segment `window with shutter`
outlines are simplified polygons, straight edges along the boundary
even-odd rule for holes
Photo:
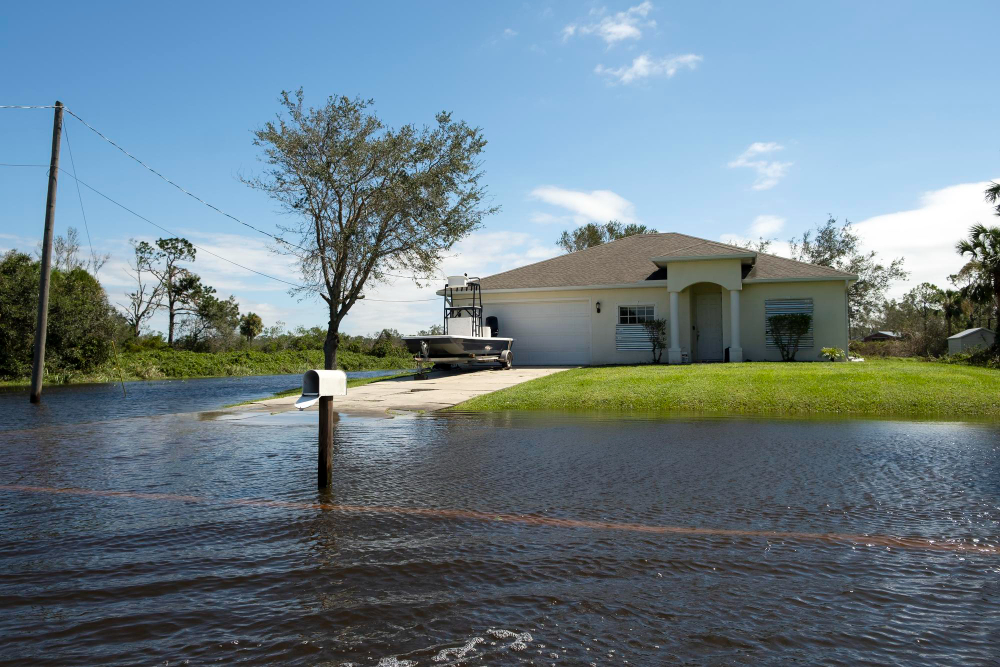
[[[634,306],[618,306],[618,322],[616,328],[616,350],[651,350],[652,346],[650,342],[643,323],[655,319],[654,306],[650,305],[638,305]]]
[[[777,349],[778,347],[774,340],[770,327],[770,319],[773,315],[797,313],[807,314],[813,317],[813,299],[765,299],[765,325],[766,347],[772,349]],[[812,348],[814,344],[813,321],[810,319],[810,325],[807,333],[801,338],[799,349]]]

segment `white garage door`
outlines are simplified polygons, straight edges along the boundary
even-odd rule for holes
[[[514,365],[585,365],[590,363],[591,357],[590,343],[591,339],[590,304],[588,299],[544,302],[485,302],[484,307],[484,316],[494,315],[499,319],[500,337],[513,337]]]

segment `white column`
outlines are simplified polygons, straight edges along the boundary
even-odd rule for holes
[[[730,290],[730,303],[731,307],[730,322],[731,329],[730,338],[730,362],[740,362],[744,361],[741,343],[740,318],[740,290]]]
[[[679,292],[669,291],[670,307],[670,346],[668,349],[668,363],[673,364],[681,363],[680,333],[679,320]]]

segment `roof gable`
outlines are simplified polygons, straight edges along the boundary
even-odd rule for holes
[[[851,279],[855,276],[830,268],[805,263],[764,253],[754,253],[744,248],[678,233],[657,233],[632,236],[482,278],[481,283],[484,290],[505,289],[559,288],[605,285],[630,285],[666,279],[667,270],[653,263],[653,258],[660,259],[702,257],[707,259],[738,256],[751,258],[756,254],[755,264],[745,280]]]

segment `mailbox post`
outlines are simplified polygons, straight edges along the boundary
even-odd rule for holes
[[[319,403],[319,416],[318,487],[321,489],[330,487],[332,480],[333,416],[333,397],[347,395],[347,381],[345,372],[337,370],[308,370],[303,376],[302,394],[295,404],[300,411]]]

